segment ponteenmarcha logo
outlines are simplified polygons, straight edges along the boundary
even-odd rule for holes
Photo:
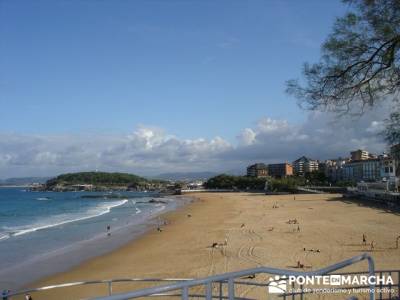
[[[315,285],[320,287],[321,285],[326,286],[361,286],[380,285],[378,284],[387,285],[393,285],[394,282],[391,276],[376,276],[362,275],[358,276],[344,275],[333,274],[335,275],[327,275],[305,276],[282,276],[284,277],[277,276],[269,278],[268,288],[268,292],[272,294],[281,294],[293,291],[288,291],[287,286],[292,286],[296,285],[301,286],[310,286]]]
[[[286,292],[287,288],[287,278],[286,276],[280,277],[281,276],[276,276],[274,277],[270,277],[269,280],[268,289],[269,293],[274,294],[281,294]]]

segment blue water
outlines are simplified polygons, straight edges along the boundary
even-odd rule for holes
[[[17,287],[45,275],[64,270],[71,265],[91,256],[100,254],[130,239],[139,232],[144,230],[145,221],[150,219],[160,213],[176,206],[176,201],[171,198],[157,198],[158,194],[131,192],[117,192],[118,198],[109,198],[110,194],[89,192],[30,192],[20,188],[0,188],[0,287]],[[148,203],[152,199],[165,201],[167,203]],[[85,198],[86,195],[100,195],[100,198]],[[35,274],[30,273],[26,277],[27,270],[36,269]],[[108,224],[111,228],[111,237],[107,233]]]

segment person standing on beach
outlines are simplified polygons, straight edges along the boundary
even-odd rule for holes
[[[371,251],[373,251],[375,247],[375,241],[372,241],[371,244]]]
[[[366,236],[364,233],[362,236],[363,245],[366,245]]]
[[[108,223],[107,228],[107,236],[110,236],[111,235],[110,231],[111,227]]]
[[[25,300],[33,300],[33,299],[30,294],[26,294],[25,296]]]

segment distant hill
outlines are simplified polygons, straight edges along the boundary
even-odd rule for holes
[[[0,185],[29,185],[35,183],[45,183],[48,179],[49,181],[50,177],[22,177],[20,178],[10,178],[2,180],[0,180]]]
[[[220,173],[212,172],[177,172],[173,173],[163,173],[153,177],[159,179],[163,180],[180,181],[187,181],[202,180],[206,180],[219,174]]]
[[[123,173],[94,172],[79,172],[77,173],[71,173],[63,174],[51,179],[46,182],[47,186],[64,185],[87,184],[109,186],[128,185],[132,185],[152,182],[147,179],[133,174]]]

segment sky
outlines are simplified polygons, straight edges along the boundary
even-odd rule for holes
[[[325,113],[311,113],[300,109],[295,99],[285,94],[285,81],[300,77],[302,63],[319,61],[321,44],[330,32],[335,18],[344,14],[349,8],[340,1],[296,0],[213,1],[209,0],[84,1],[24,1],[0,0],[0,178],[31,176],[52,176],[62,172],[95,170],[132,172],[142,175],[153,175],[165,172],[242,170],[249,163],[291,161],[304,154],[320,160],[345,155],[354,148],[364,147],[371,151],[384,151],[385,145],[375,134],[382,128],[383,110],[370,112],[361,118],[341,120]]]

